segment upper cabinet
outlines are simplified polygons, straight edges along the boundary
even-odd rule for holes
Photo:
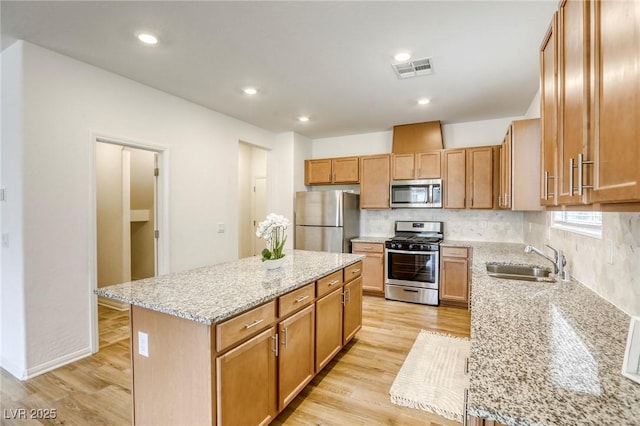
[[[341,157],[337,158],[305,160],[305,185],[343,184],[352,184],[360,182],[359,165],[359,157]]]
[[[640,119],[640,55],[640,1],[588,1],[566,0],[560,4],[558,13],[542,44],[541,56],[542,169],[541,173],[542,205],[603,204],[602,208],[616,210],[614,203],[640,203]]]
[[[556,204],[557,184],[556,180],[557,142],[557,115],[558,107],[557,84],[557,13],[555,13],[549,28],[543,40],[540,53],[541,77],[540,90],[542,141],[540,150],[541,166],[541,195],[540,204],[544,206],[551,206]]]
[[[443,207],[451,209],[491,209],[497,207],[497,196],[499,181],[499,164],[498,160],[499,146],[486,146],[463,149],[454,149],[442,151]]]
[[[390,200],[390,154],[384,154],[382,155],[376,155],[360,157],[360,168],[361,172],[360,187],[360,209],[389,209]]]
[[[392,168],[392,180],[408,180],[441,178],[441,150],[437,151],[411,154],[391,154]]]
[[[538,180],[540,173],[540,163],[532,160],[540,157],[540,119],[528,119],[511,122],[500,150],[500,189],[498,197],[499,208],[517,211],[533,211],[541,209],[540,201],[540,190]]]

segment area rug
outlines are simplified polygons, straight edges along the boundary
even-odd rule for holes
[[[396,377],[390,390],[390,396],[392,404],[419,409],[437,414],[451,420],[462,422],[462,414],[464,402],[464,391],[468,386],[468,377],[465,373],[465,365],[470,349],[469,339],[431,332],[422,330],[416,339],[412,348]]]

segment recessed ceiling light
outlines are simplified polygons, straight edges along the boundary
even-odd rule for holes
[[[251,87],[247,87],[243,89],[243,92],[248,95],[253,95],[257,94],[258,90],[255,88]]]
[[[307,116],[300,116],[299,118],[298,116],[298,121],[303,122],[307,122],[309,121],[309,117]]]
[[[419,99],[418,102],[419,105],[426,105],[430,103],[430,99],[424,98],[423,99]]]
[[[148,33],[139,33],[138,35],[137,33],[137,38],[142,42],[149,45],[154,45],[158,43],[158,38]]]
[[[399,62],[403,62],[407,61],[411,58],[411,54],[407,52],[400,52],[394,55],[394,59]]]

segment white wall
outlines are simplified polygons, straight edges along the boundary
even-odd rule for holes
[[[3,313],[2,323],[15,327],[25,322],[17,320],[21,312],[26,318],[26,330],[15,333],[3,342],[19,353],[26,343],[26,362],[12,370],[12,374],[24,378],[88,354],[90,346],[89,321],[90,305],[94,298],[89,289],[90,235],[90,202],[94,163],[91,131],[167,147],[170,154],[169,186],[170,190],[170,268],[172,272],[237,258],[238,205],[237,186],[239,139],[273,150],[269,161],[280,164],[292,165],[292,156],[281,157],[274,134],[116,75],[25,42],[19,42],[2,54],[17,63],[15,73],[7,77],[8,86],[19,87],[24,78],[24,121],[14,114],[9,121],[14,128],[14,146],[24,149],[22,161],[19,152],[3,152],[3,173],[12,178],[4,181],[10,191],[24,196],[24,212],[16,204],[7,209],[8,230],[16,239],[16,252],[12,252],[14,265],[24,265],[24,279],[15,270],[7,274],[17,298],[11,300],[11,305],[20,304],[19,293],[25,291],[24,309],[18,307],[16,313]],[[292,199],[291,188],[280,188],[276,197]],[[217,233],[217,222],[226,223],[227,233]],[[14,175],[4,172],[6,166],[14,164]],[[19,72],[20,50],[23,54],[23,73]],[[19,235],[24,231],[24,245],[20,251]],[[3,93],[4,111],[10,98]],[[9,362],[19,360],[15,354]],[[20,191],[20,179],[25,182]]]
[[[391,152],[393,135],[392,131],[379,132],[318,139],[312,140],[312,158],[320,158],[382,154]],[[475,146],[494,145],[501,144],[508,127],[513,120],[523,119],[518,116],[496,119],[462,123],[442,124],[443,144],[446,149]]]
[[[23,215],[23,190],[24,178],[22,173],[23,155],[23,92],[24,88],[23,71],[23,52],[20,46],[14,45],[4,50],[0,56],[2,72],[1,80],[2,90],[1,162],[1,176],[2,186],[6,188],[6,201],[0,203],[2,207],[2,234],[6,234],[9,239],[9,247],[0,247],[2,262],[2,268],[0,273],[0,361],[4,369],[16,376],[21,376],[27,367],[27,360],[25,326],[25,294],[24,277],[25,261],[23,255],[23,230],[25,221]]]
[[[523,118],[527,119],[536,118],[540,118],[541,114],[540,107],[540,90],[538,90],[531,102]]]

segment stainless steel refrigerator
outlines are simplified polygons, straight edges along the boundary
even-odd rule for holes
[[[360,221],[359,194],[335,190],[329,191],[296,192],[295,229],[295,248],[304,250],[351,253],[351,239],[359,236]]]

